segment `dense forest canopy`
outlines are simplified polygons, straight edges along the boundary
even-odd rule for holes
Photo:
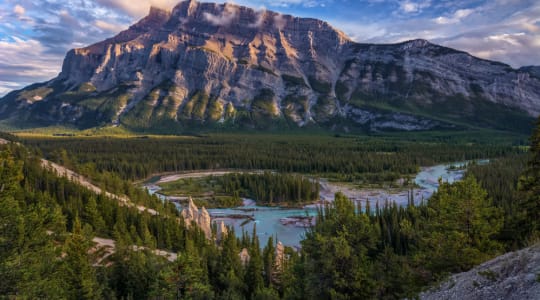
[[[100,138],[24,139],[25,146],[13,143],[0,146],[0,294],[8,298],[101,299],[394,299],[415,296],[423,289],[451,273],[464,271],[505,251],[520,248],[539,239],[540,127],[531,140],[530,155],[523,154],[522,148],[509,145],[371,140],[367,142],[357,138],[266,138],[218,137],[206,138],[126,139]],[[299,251],[284,247],[271,237],[262,250],[256,232],[237,238],[233,231],[219,239],[207,239],[201,230],[186,223],[173,205],[145,193],[126,180],[142,179],[156,172],[214,168],[246,168],[317,174],[324,173],[347,179],[366,179],[414,173],[419,166],[442,161],[450,161],[497,156],[489,165],[471,166],[463,181],[452,184],[442,182],[439,189],[430,200],[416,206],[399,207],[391,203],[373,208],[368,204],[355,204],[340,193],[334,202],[319,210],[316,224],[308,229]],[[105,190],[129,197],[130,202],[155,209],[155,214],[140,210],[105,194],[96,194],[42,166],[41,154],[89,176]],[[94,237],[107,238],[115,242],[114,250],[107,253],[95,243]],[[155,253],[154,249],[178,253],[173,262]],[[234,188],[242,178],[231,176],[226,181]]]
[[[389,137],[310,135],[233,134],[235,135],[215,135],[195,137],[148,137],[141,138],[65,137],[23,137],[22,142],[30,147],[37,148],[48,158],[63,165],[69,166],[97,181],[111,181],[113,177],[128,180],[139,180],[147,178],[155,173],[215,169],[273,170],[273,171],[320,175],[342,181],[356,181],[368,183],[387,181],[393,181],[404,176],[416,173],[420,166],[429,166],[437,163],[499,157],[515,153],[522,153],[521,140],[504,138],[500,141],[483,137],[475,138],[452,138],[444,134],[432,136],[411,137],[407,135],[400,137]]]

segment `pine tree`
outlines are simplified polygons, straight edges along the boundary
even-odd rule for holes
[[[261,256],[259,241],[256,231],[256,224],[253,228],[252,238],[252,242],[249,248],[249,253],[250,257],[249,261],[247,265],[245,276],[245,280],[247,288],[247,293],[248,297],[253,297],[253,295],[264,287],[264,280],[262,275],[263,267],[263,260]]]
[[[275,252],[276,250],[274,244],[273,238],[274,237],[270,236],[264,249],[263,250],[263,256],[264,276],[265,284],[267,287],[271,286],[273,279],[274,268],[275,262]]]
[[[106,234],[106,225],[98,209],[95,197],[91,196],[88,200],[85,207],[84,206],[83,215],[84,219],[92,226],[95,233],[100,234]]]
[[[177,286],[178,288],[178,296],[183,299],[211,299],[213,296],[212,288],[208,283],[208,279],[203,261],[192,241],[187,240],[185,251],[180,253],[176,262],[176,268],[178,276]]]
[[[501,249],[501,244],[494,239],[502,227],[503,221],[501,210],[492,205],[491,201],[487,196],[487,192],[481,188],[474,177],[468,176],[463,180],[452,184],[440,182],[439,190],[430,199],[427,206],[428,213],[426,237],[424,239],[423,249],[426,253],[430,269],[435,272],[446,271],[457,272],[466,270],[498,253]]]
[[[372,298],[375,292],[374,283],[371,277],[371,268],[367,254],[375,247],[375,240],[378,234],[374,231],[374,227],[370,224],[368,216],[364,214],[355,215],[354,204],[341,193],[337,193],[333,206],[327,206],[315,225],[306,235],[306,239],[302,241],[303,268],[306,294],[307,298],[339,299],[349,297],[355,299]]]
[[[101,292],[100,287],[97,281],[95,271],[89,259],[88,251],[92,243],[84,237],[79,219],[77,217],[74,222],[72,235],[66,240],[64,247],[65,256],[64,261],[64,279],[67,285],[67,289],[70,296],[69,297],[73,299],[97,299],[101,298]]]

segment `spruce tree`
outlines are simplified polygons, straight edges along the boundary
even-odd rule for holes
[[[95,197],[93,196],[88,199],[83,211],[83,216],[86,221],[92,226],[95,233],[100,234],[106,234],[107,231],[105,222],[102,217],[98,209]]]
[[[74,222],[72,235],[66,240],[64,247],[65,256],[64,261],[64,279],[67,285],[67,289],[69,294],[69,298],[74,299],[97,299],[101,298],[101,290],[96,278],[95,270],[90,261],[89,258],[88,252],[91,246],[91,241],[87,240],[83,234],[80,221],[77,217]]]
[[[487,196],[487,192],[482,189],[474,177],[468,176],[463,180],[452,184],[440,182],[438,190],[430,199],[427,205],[426,234],[423,240],[422,247],[428,261],[428,267],[435,272],[458,272],[466,270],[496,255],[501,249],[501,244],[494,239],[502,227],[503,219],[501,210],[495,207]]]

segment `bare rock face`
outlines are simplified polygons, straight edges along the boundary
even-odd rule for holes
[[[217,237],[218,241],[222,241],[228,234],[228,230],[223,221],[220,221],[217,227]]]
[[[283,271],[284,266],[285,262],[285,249],[283,244],[279,241],[278,242],[276,246],[276,252],[275,250],[276,259],[275,268],[277,272],[279,272]]]
[[[249,263],[250,259],[250,256],[247,248],[243,248],[239,254],[239,257],[241,262],[243,266],[245,266]]]
[[[182,210],[181,214],[183,218],[185,223],[188,227],[195,223],[205,234],[206,238],[210,240],[212,239],[211,218],[207,210],[203,207],[200,212],[197,206],[193,202],[192,198],[190,196],[188,206]]]
[[[211,219],[209,214],[205,208],[203,207],[201,210],[199,217],[198,224],[202,231],[204,232],[207,239],[211,239],[212,238]]]
[[[207,210],[203,206],[200,210],[194,203],[190,196],[187,207],[181,210],[181,214],[184,220],[185,224],[189,227],[194,223],[204,232],[205,236],[208,240],[213,240],[212,231],[212,222],[211,217]],[[228,234],[228,230],[223,221],[222,221],[217,225],[216,240],[221,241]]]
[[[170,11],[152,8],[148,16],[116,36],[87,47],[68,51],[59,76],[47,83],[34,85],[8,95],[0,100],[0,118],[39,124],[73,124],[80,127],[90,127],[109,124],[120,125],[133,129],[166,128],[172,130],[193,126],[241,126],[267,128],[279,126],[295,126],[358,127],[374,131],[385,130],[420,130],[457,127],[452,122],[478,126],[520,130],[530,127],[529,121],[540,114],[540,80],[534,67],[515,70],[504,64],[478,59],[466,53],[432,44],[424,40],[417,40],[391,45],[358,44],[324,21],[296,17],[229,4],[200,3],[195,1],[183,1]]]
[[[188,206],[184,209],[182,210],[181,214],[187,226],[190,226],[192,222],[194,222],[198,224],[199,220],[199,211],[197,207],[194,203],[191,197],[190,196]]]
[[[439,287],[421,294],[420,299],[430,300],[433,299],[477,300],[506,299],[540,299],[540,243],[536,245],[519,251],[507,253],[470,270],[470,271],[454,275],[447,281],[441,284]]]

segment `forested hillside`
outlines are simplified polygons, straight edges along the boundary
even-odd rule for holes
[[[465,271],[510,249],[517,249],[539,239],[540,153],[540,127],[532,137],[529,158],[510,147],[473,149],[423,144],[435,152],[427,160],[458,154],[469,157],[482,156],[488,151],[507,155],[485,166],[473,166],[463,181],[452,184],[442,182],[438,192],[422,205],[401,207],[391,204],[380,206],[354,204],[341,194],[337,194],[335,202],[320,209],[315,226],[307,230],[299,251],[283,247],[271,237],[263,250],[255,232],[237,238],[233,232],[219,239],[208,239],[194,224],[186,224],[173,205],[137,191],[123,177],[145,177],[152,171],[170,168],[153,164],[159,159],[139,161],[140,173],[123,172],[130,163],[116,153],[96,168],[101,147],[110,145],[111,154],[118,147],[135,147],[141,144],[135,139],[126,146],[113,140],[94,140],[94,149],[84,149],[77,140],[65,140],[68,151],[56,151],[56,161],[84,170],[94,164],[86,173],[96,176],[106,190],[129,197],[131,201],[153,208],[159,213],[151,214],[120,203],[117,199],[99,195],[44,168],[37,150],[13,143],[0,146],[0,294],[10,298],[87,299],[269,299],[394,299],[415,296],[423,289],[451,273]],[[114,253],[106,257],[92,241],[95,236],[116,240]],[[177,260],[172,262],[153,254],[153,248],[179,253]],[[401,152],[379,154],[381,149],[392,150],[391,145],[381,144],[374,147],[373,155],[399,156]],[[39,141],[47,153],[53,153],[55,141]],[[271,166],[271,160],[249,160],[253,166]],[[225,179],[232,186],[242,178]],[[115,186],[102,177],[113,175]],[[313,170],[324,171],[324,165],[313,165]],[[290,166],[299,166],[301,162],[290,160]],[[211,154],[202,152],[200,161]],[[406,151],[407,158],[419,158]],[[408,143],[396,147],[414,147]]]
[[[135,207],[121,206],[117,200],[94,194],[85,188],[42,168],[39,158],[29,154],[26,148],[13,144],[3,146],[0,156],[0,223],[2,228],[0,238],[0,295],[8,297],[58,299],[136,299],[157,298],[174,299],[178,294],[199,299],[217,297],[237,299],[261,292],[263,287],[269,284],[269,279],[262,281],[263,268],[273,268],[273,248],[265,251],[265,263],[257,240],[245,235],[243,239],[237,240],[234,234],[229,234],[218,247],[215,243],[207,241],[203,233],[196,227],[186,227],[174,205],[162,202],[156,198],[146,199],[145,203],[153,205],[160,214],[154,215],[139,212]],[[116,242],[116,253],[104,259],[91,240],[95,236],[113,238]],[[151,250],[156,248],[179,252],[178,260],[172,263],[153,254]],[[248,248],[252,259],[250,264],[243,266],[238,255],[242,248]],[[256,289],[249,288],[244,281],[262,279]],[[144,246],[146,250],[134,251],[133,245]],[[261,275],[253,277],[253,272]]]

